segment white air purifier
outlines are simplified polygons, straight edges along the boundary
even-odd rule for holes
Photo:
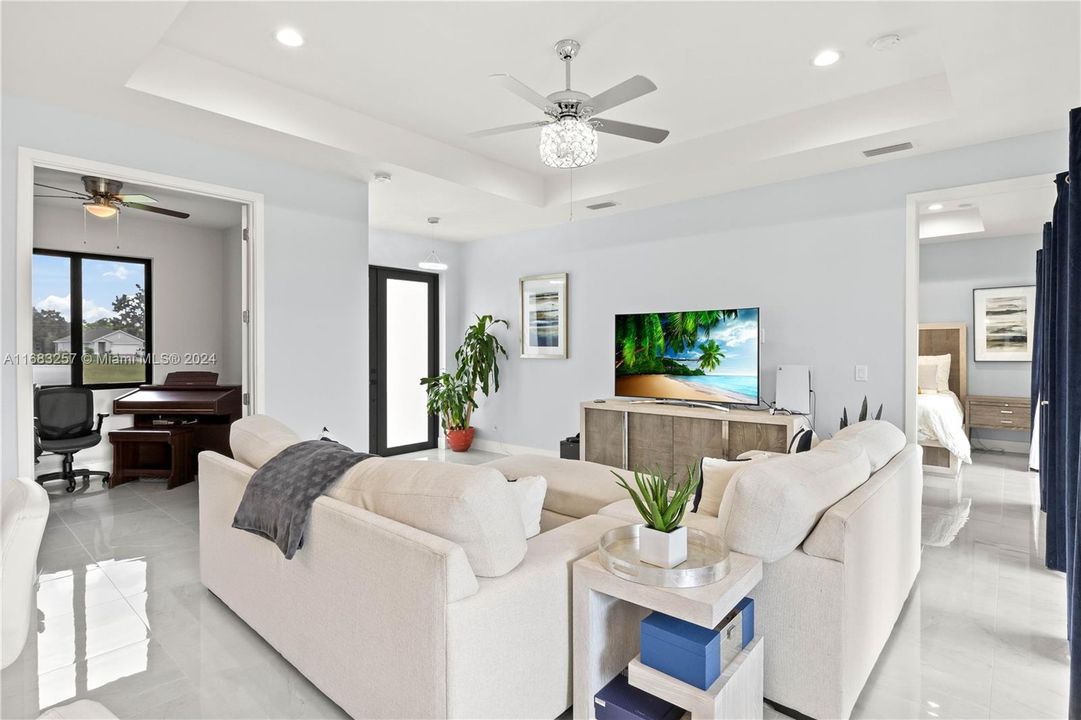
[[[783,365],[777,367],[776,376],[776,394],[775,407],[779,410],[784,410],[796,414],[810,414],[810,394],[811,390],[810,379],[811,367],[804,365]]]

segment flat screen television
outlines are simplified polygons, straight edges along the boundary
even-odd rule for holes
[[[759,398],[759,307],[659,313],[622,314],[615,317],[615,392],[616,396],[731,404],[758,405]]]

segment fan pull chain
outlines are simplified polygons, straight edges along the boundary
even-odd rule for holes
[[[573,223],[574,219],[573,190],[573,175],[574,169],[568,170],[569,178],[569,201],[570,205],[569,214],[569,222]]]
[[[119,250],[120,248],[120,239],[119,224],[121,212],[118,210],[115,215],[115,221],[116,243],[116,249]]]
[[[84,247],[87,245],[87,224],[86,213],[85,209],[80,208],[83,221],[83,235],[82,239]]]

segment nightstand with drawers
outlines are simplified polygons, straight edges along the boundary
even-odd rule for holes
[[[1008,429],[1027,432],[1031,431],[1030,399],[1023,397],[988,396],[969,395],[966,401],[966,416],[967,426],[970,436],[972,428]]]

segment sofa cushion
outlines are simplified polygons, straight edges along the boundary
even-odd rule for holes
[[[759,557],[766,562],[773,562],[786,556],[801,544],[826,510],[868,479],[870,470],[867,454],[859,444],[841,440],[828,440],[810,451],[748,464],[733,476],[724,495],[718,515],[718,531],[733,550]]]
[[[622,520],[629,524],[644,524],[643,520],[632,500],[628,498],[608,505],[599,510],[597,514]],[[683,525],[690,528],[700,530],[714,534],[719,534],[718,519],[714,516],[698,512],[687,512],[684,516]]]
[[[870,467],[870,472],[874,473],[887,464],[905,447],[907,442],[905,434],[891,423],[879,420],[870,420],[851,425],[839,431],[833,436],[834,440],[855,442],[862,446],[868,456]]]
[[[499,577],[514,569],[526,554],[526,537],[517,499],[510,485],[500,473],[492,468],[445,463],[432,463],[371,457],[348,470],[327,492],[329,496],[451,541],[462,547],[476,576]]]
[[[558,514],[579,518],[594,514],[602,507],[626,496],[626,491],[617,485],[616,477],[611,474],[614,468],[596,463],[536,455],[513,455],[487,463],[482,467],[495,468],[509,480],[524,476],[541,475],[546,478],[548,486],[543,508]],[[633,473],[617,470],[621,475],[633,484]]]
[[[547,487],[546,479],[541,476],[525,476],[508,483],[515,494],[527,539],[538,535],[541,531],[541,515]]]
[[[267,415],[250,415],[234,422],[230,429],[230,446],[235,459],[257,470],[267,461],[288,447],[301,441],[300,437],[281,422]]]

